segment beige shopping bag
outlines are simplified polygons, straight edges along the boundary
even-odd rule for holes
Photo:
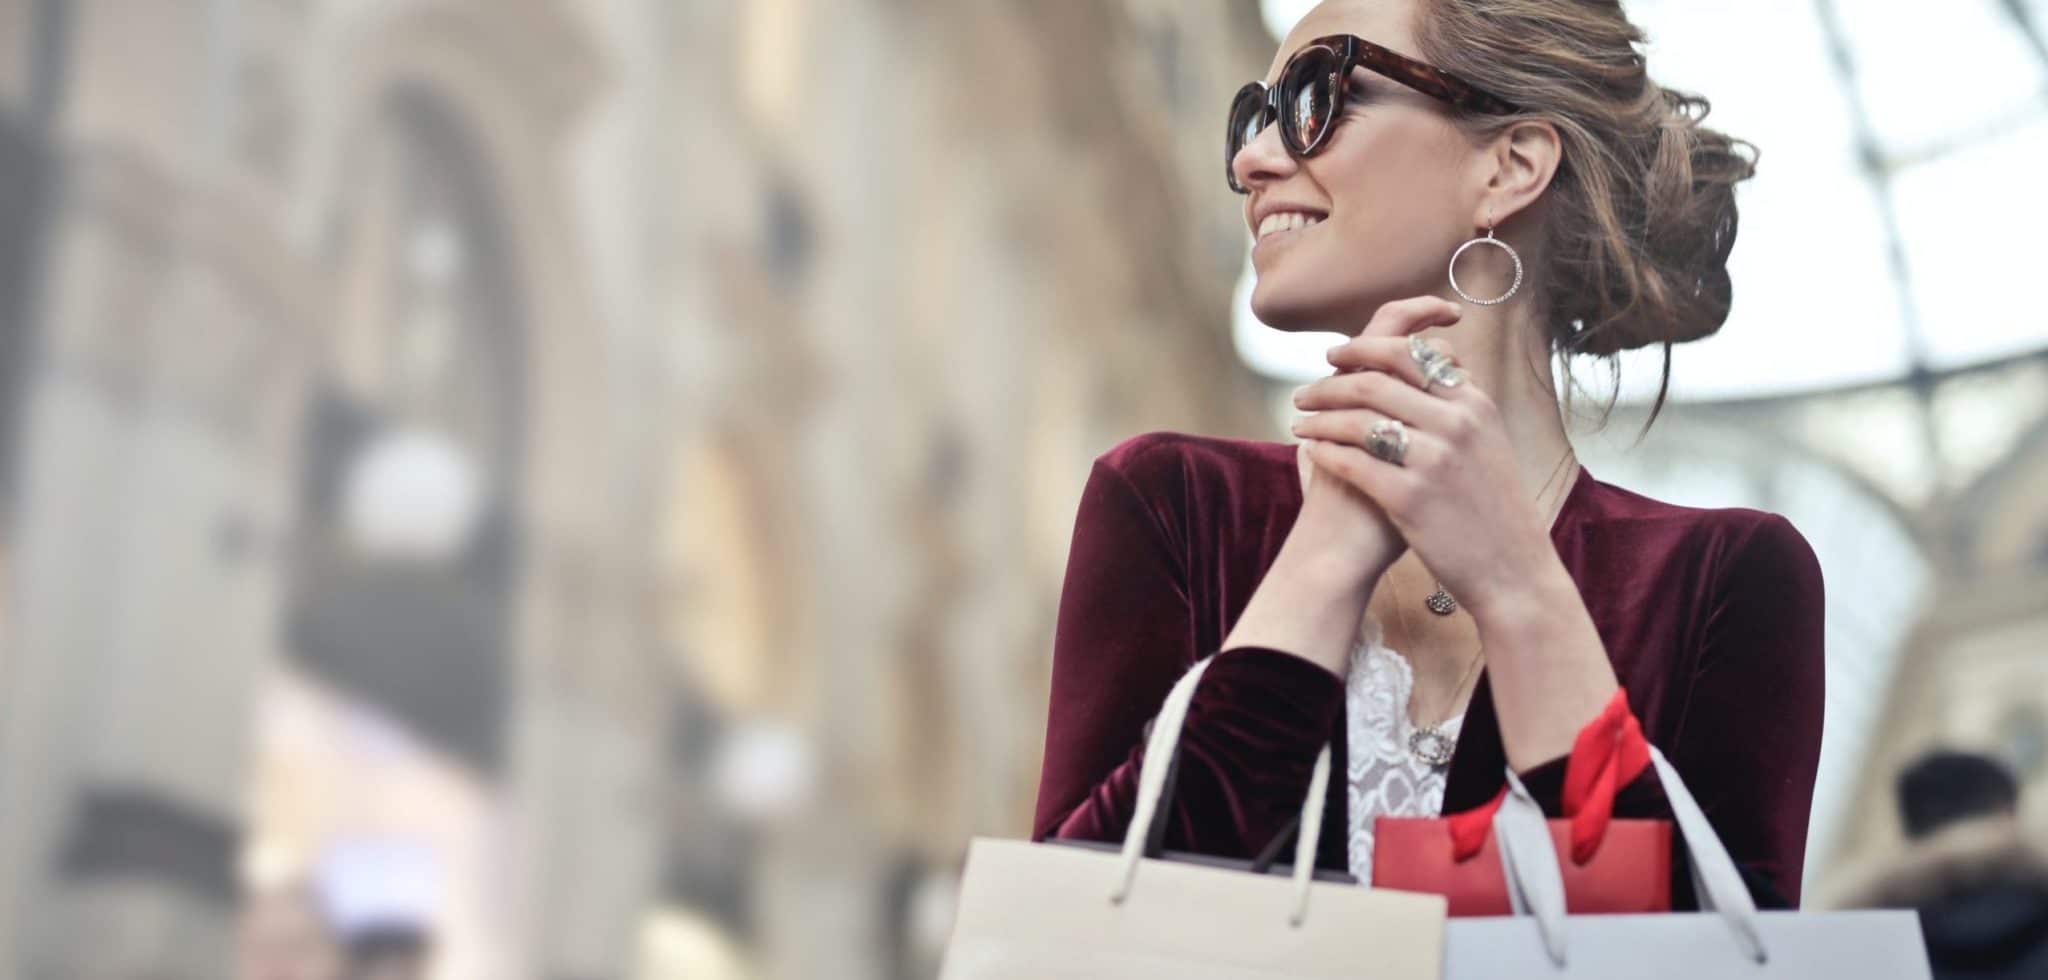
[[[943,980],[1007,980],[1094,977],[1230,980],[1333,977],[1439,980],[1447,905],[1442,897],[1313,880],[1313,865],[1331,764],[1328,746],[1319,755],[1302,813],[1290,877],[1146,858],[1143,849],[1195,687],[1210,661],[1204,658],[1176,683],[1153,724],[1140,774],[1137,807],[1120,852],[978,837],[970,846],[956,918],[941,973]]]

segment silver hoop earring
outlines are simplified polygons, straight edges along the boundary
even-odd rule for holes
[[[1505,242],[1495,238],[1493,228],[1489,225],[1486,236],[1470,240],[1459,247],[1454,253],[1450,261],[1449,276],[1451,286],[1465,301],[1478,305],[1498,305],[1516,294],[1523,280],[1523,264],[1517,252]],[[1505,251],[1514,263],[1515,274],[1513,282],[1507,292],[1497,298],[1489,300],[1475,299],[1459,285],[1455,275],[1455,264],[1464,252],[1474,245],[1491,244]]]

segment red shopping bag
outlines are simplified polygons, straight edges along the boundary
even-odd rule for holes
[[[1570,856],[1560,864],[1569,914],[1662,912],[1671,909],[1670,883],[1672,826],[1668,820],[1613,819],[1614,794],[1650,765],[1648,745],[1619,688],[1602,713],[1580,731],[1567,764],[1563,800],[1566,818],[1547,821],[1558,854]],[[1446,896],[1450,916],[1510,915],[1513,911],[1492,830],[1493,816],[1507,791],[1479,808],[1439,818],[1376,818],[1372,886]]]

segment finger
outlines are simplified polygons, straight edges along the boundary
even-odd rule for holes
[[[1446,326],[1457,322],[1462,316],[1462,306],[1434,296],[1421,296],[1392,302],[1382,305],[1359,335],[1344,343],[1330,349],[1326,356],[1335,364],[1339,350],[1366,343],[1368,338],[1401,337],[1435,326]]]
[[[1340,375],[1347,372],[1372,370],[1396,374],[1415,387],[1427,389],[1433,386],[1426,382],[1423,368],[1410,349],[1410,338],[1382,337],[1360,337],[1330,350],[1327,357]],[[1448,340],[1423,339],[1422,343],[1447,358],[1453,357]]]
[[[1449,401],[1420,389],[1419,369],[1410,361],[1408,368],[1416,376],[1411,380],[1381,370],[1361,370],[1314,381],[1295,390],[1292,403],[1299,411],[1323,413],[1336,410],[1369,409],[1382,415],[1400,419],[1413,428],[1436,431],[1451,431],[1455,410]]]
[[[1354,487],[1393,516],[1388,500],[1405,501],[1413,478],[1404,469],[1379,458],[1356,446],[1344,442],[1316,439],[1307,443],[1311,461],[1318,467]]]
[[[1395,417],[1367,409],[1347,409],[1322,412],[1303,417],[1292,424],[1291,431],[1299,438],[1334,442],[1356,446],[1362,450],[1370,442],[1373,427],[1384,420]],[[1409,441],[1403,464],[1406,468],[1415,469],[1438,455],[1438,449],[1446,443],[1439,436],[1403,422]]]
[[[1448,325],[1456,322],[1462,317],[1463,307],[1452,301],[1433,296],[1419,296],[1383,304],[1376,312],[1359,336],[1387,336],[1402,337],[1427,327]]]

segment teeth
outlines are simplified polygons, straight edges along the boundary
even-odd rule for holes
[[[1258,227],[1257,238],[1263,238],[1278,232],[1297,230],[1315,225],[1322,219],[1302,212],[1277,212],[1267,216]]]

